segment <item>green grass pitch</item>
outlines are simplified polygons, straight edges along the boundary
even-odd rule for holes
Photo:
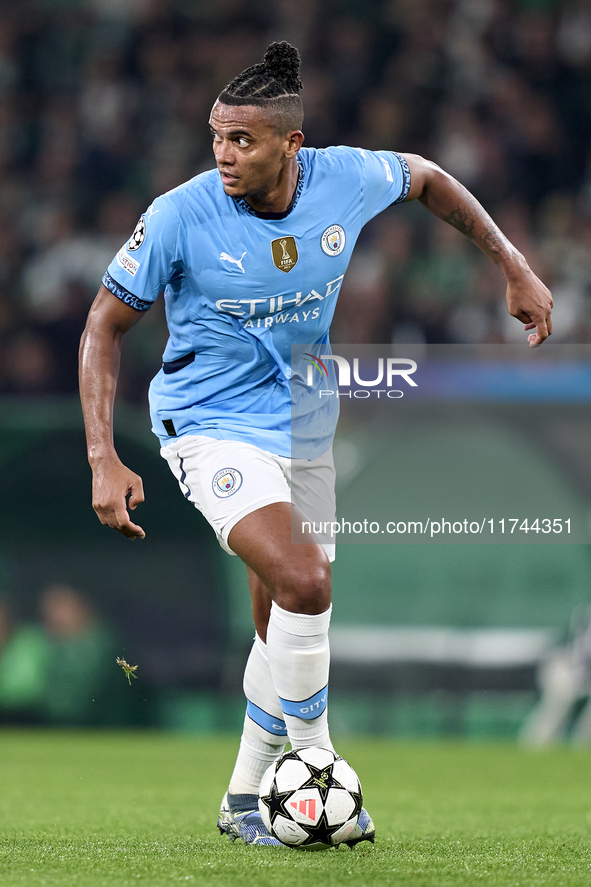
[[[220,837],[215,828],[217,810],[231,769],[237,741],[231,738],[192,738],[150,733],[68,733],[1,730],[0,735],[0,885],[103,887],[179,885],[218,887],[342,887],[395,887],[458,887],[480,885],[511,887],[589,887],[591,883],[591,751],[566,749],[532,752],[509,745],[404,743],[370,740],[347,740],[338,747],[360,773],[367,805],[378,827],[376,844],[311,853],[287,849],[247,847]]]

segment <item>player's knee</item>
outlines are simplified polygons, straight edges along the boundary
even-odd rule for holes
[[[331,598],[331,587],[330,564],[328,560],[304,567],[285,576],[276,586],[274,599],[279,606],[291,612],[313,615],[323,612],[330,606]]]

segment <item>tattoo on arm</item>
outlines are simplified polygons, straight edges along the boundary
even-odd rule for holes
[[[459,205],[448,214],[441,216],[442,220],[446,221],[467,237],[483,247],[488,254],[497,254],[501,253],[506,243],[505,237],[489,216],[483,212],[482,208],[474,201],[475,212],[471,213],[470,201],[464,209]],[[483,222],[485,226],[482,231]]]
[[[447,222],[467,237],[473,240],[474,228],[476,223],[476,219],[458,205],[452,212],[447,215],[441,215],[443,221]]]
[[[482,238],[483,243],[489,252],[496,254],[501,253],[504,243],[504,238],[500,230],[493,225],[487,229]]]
[[[515,258],[517,252],[476,198],[456,180],[431,164],[431,172],[421,194],[418,198],[421,203],[435,215],[453,227],[470,240],[486,255],[497,264],[502,257]]]

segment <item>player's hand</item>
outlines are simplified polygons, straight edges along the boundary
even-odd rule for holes
[[[93,507],[101,523],[114,529],[130,539],[145,538],[145,532],[141,527],[130,520],[128,509],[133,510],[144,501],[143,483],[140,477],[125,467],[119,460],[111,462],[98,464],[93,466]]]
[[[540,279],[527,266],[516,275],[508,278],[506,298],[509,313],[524,323],[524,330],[537,330],[528,336],[529,347],[538,347],[552,332],[552,325],[551,310],[553,306],[553,300],[550,292]]]

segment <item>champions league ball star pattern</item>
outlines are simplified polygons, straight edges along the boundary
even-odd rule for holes
[[[362,791],[357,774],[345,760],[330,750],[314,747],[308,747],[285,753],[267,770],[262,779],[259,792],[259,812],[268,831],[286,845],[306,849],[323,849],[336,846],[349,838],[356,826],[362,807]]]

